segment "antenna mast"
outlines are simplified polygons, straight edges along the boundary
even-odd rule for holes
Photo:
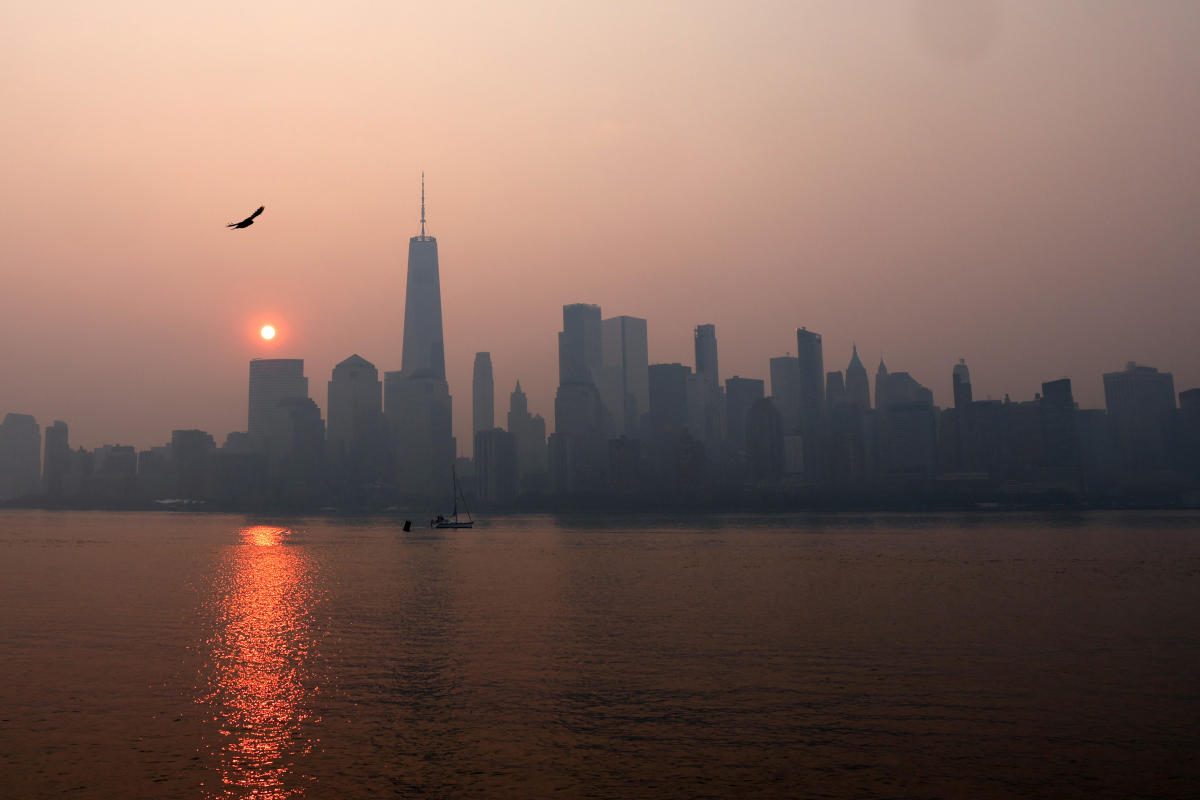
[[[422,170],[421,177],[421,216],[420,220],[421,230],[421,237],[426,238],[425,198],[424,174]]]

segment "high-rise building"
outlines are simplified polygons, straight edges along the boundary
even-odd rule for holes
[[[270,431],[279,429],[285,421],[286,415],[281,409],[280,402],[292,398],[308,399],[308,379],[303,375],[303,359],[252,359],[249,366],[249,389],[248,432],[256,447],[268,451],[272,445],[283,446],[278,442],[270,442]]]
[[[177,498],[199,499],[208,496],[207,483],[208,460],[215,447],[215,442],[212,436],[201,430],[173,430],[170,449],[176,483],[173,489]]]
[[[68,424],[57,419],[52,425],[46,428],[43,465],[43,484],[48,495],[52,497],[62,497],[67,487],[67,476],[70,471],[72,456],[68,440]]]
[[[647,323],[645,319],[628,316],[617,316],[601,322],[603,384],[600,388],[602,396],[610,394],[611,400],[606,400],[606,407],[613,422],[614,434],[636,437],[640,434],[642,418],[649,410],[648,348]]]
[[[594,371],[602,365],[601,308],[596,305],[577,303],[563,306],[563,329],[558,335],[560,385],[595,382]]]
[[[825,374],[823,366],[823,348],[821,335],[802,327],[797,330],[797,353],[800,375],[800,433],[803,438],[805,473],[809,479],[823,479],[827,471],[827,458],[825,412]]]
[[[803,328],[797,330],[798,359],[800,374],[801,408],[806,411],[819,413],[824,407],[825,396],[822,342],[821,335]]]
[[[953,367],[952,380],[954,403],[954,408],[961,411],[968,408],[972,402],[972,392],[969,371],[964,359],[960,359],[958,364]]]
[[[870,411],[870,388],[867,373],[857,353],[856,345],[852,345],[852,357],[845,371],[845,389],[848,402],[856,404],[862,412]]]
[[[720,386],[717,341],[714,324],[703,324],[697,326],[694,333],[695,353],[695,373],[704,376],[715,386]]]
[[[887,404],[887,399],[886,394],[888,370],[881,356],[880,362],[877,368],[875,379],[875,408],[881,412],[886,410]]]
[[[382,385],[376,365],[355,354],[336,364],[328,384],[327,432],[326,436],[330,457],[338,470],[357,472],[384,436],[382,409]]]
[[[789,355],[770,358],[771,399],[780,415],[780,422],[786,435],[797,432],[799,425],[800,393],[800,374],[798,358]]]
[[[452,426],[452,400],[445,377],[444,347],[437,240],[426,232],[424,181],[422,176],[420,234],[410,238],[406,294],[402,366],[400,372],[385,372],[384,393],[385,415],[393,437],[396,483],[401,492],[426,498],[440,498],[451,492],[455,447]]]
[[[0,501],[37,493],[41,480],[41,431],[33,416],[8,412],[0,426]]]
[[[735,376],[726,380],[725,387],[727,419],[726,428],[729,447],[733,453],[740,453],[746,450],[746,418],[751,407],[759,400],[764,399],[764,381],[757,379],[747,379]]]
[[[518,453],[516,439],[512,433],[498,428],[475,432],[473,448],[474,456],[475,490],[479,499],[486,503],[498,503],[513,499],[518,494]]]
[[[473,368],[472,396],[473,402],[472,412],[473,420],[473,433],[477,434],[481,431],[491,430],[495,427],[494,420],[494,383],[491,357],[489,352],[476,352]]]
[[[1162,373],[1155,368],[1129,362],[1123,371],[1104,374],[1103,379],[1107,411],[1113,427],[1117,446],[1126,469],[1140,471],[1162,469],[1167,465],[1171,435],[1171,425],[1175,404],[1173,373]]]
[[[521,490],[532,489],[544,483],[547,467],[546,422],[541,415],[530,415],[527,398],[518,381],[510,397],[510,408],[507,419],[509,432],[514,436],[517,452],[517,467],[520,477],[519,486]]]
[[[825,377],[826,392],[825,405],[826,409],[830,410],[835,406],[846,402],[847,395],[842,373],[841,371],[829,371]]]
[[[410,238],[409,245],[401,373],[403,377],[429,377],[445,380],[444,346],[437,239],[426,232],[424,177],[422,173],[420,234]]]

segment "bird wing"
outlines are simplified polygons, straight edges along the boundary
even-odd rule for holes
[[[260,206],[253,214],[248,217],[248,220],[252,220],[263,212],[266,206]]]

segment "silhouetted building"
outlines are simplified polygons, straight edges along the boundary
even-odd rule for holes
[[[1169,444],[1175,399],[1172,373],[1160,373],[1157,369],[1129,362],[1124,371],[1104,374],[1103,379],[1107,409],[1124,467],[1129,470],[1146,471],[1163,469],[1168,465]]]
[[[845,388],[847,400],[858,405],[861,412],[865,413],[871,408],[870,399],[870,388],[867,373],[857,353],[856,345],[852,345],[852,357],[845,371]]]
[[[249,393],[248,432],[256,447],[268,452],[280,443],[270,441],[270,431],[279,429],[285,415],[280,406],[280,402],[288,399],[308,397],[308,379],[303,375],[303,359],[253,359],[249,365]]]
[[[558,335],[560,385],[576,383],[594,383],[594,373],[602,364],[601,308],[595,305],[578,303],[563,305],[563,329]]]
[[[176,481],[174,497],[185,499],[201,499],[208,496],[207,479],[209,457],[215,449],[215,440],[204,430],[172,430],[171,453]]]
[[[771,391],[770,398],[779,412],[783,429],[787,433],[795,433],[799,428],[800,400],[800,378],[799,359],[790,356],[774,357],[769,360]]]
[[[409,243],[401,373],[403,378],[419,377],[445,380],[445,375],[444,344],[437,239],[426,234],[424,180],[422,175],[420,234],[410,238]]]
[[[745,451],[747,446],[746,435],[746,416],[752,406],[759,400],[764,398],[764,381],[756,379],[746,379],[735,376],[725,381],[727,420],[727,439],[730,451],[736,454]]]
[[[647,324],[645,319],[628,316],[617,316],[601,322],[602,367],[604,378],[600,387],[602,396],[611,395],[611,401],[606,397],[606,407],[613,420],[613,432],[633,438],[640,437],[642,418],[649,410],[648,347]]]
[[[270,453],[272,472],[275,479],[274,488],[279,499],[290,504],[308,505],[325,496],[326,486],[324,478],[325,426],[316,403],[308,398],[288,398],[279,402],[283,413],[271,435],[272,442],[279,444]]]
[[[326,439],[332,477],[341,492],[349,491],[361,502],[365,497],[354,488],[372,482],[382,480],[390,475],[391,445],[382,410],[382,386],[377,367],[355,353],[335,366],[328,384],[327,434]]]
[[[38,493],[41,482],[41,431],[33,416],[8,412],[0,426],[0,502]]]
[[[1079,433],[1075,416],[1077,411],[1069,378],[1042,383],[1042,435],[1044,451],[1044,463],[1047,470],[1046,479],[1074,483],[1079,477],[1080,461]]]
[[[72,455],[68,439],[68,425],[61,420],[57,420],[45,429],[45,437],[43,467],[43,483],[46,493],[51,497],[63,497],[67,488],[68,476],[71,470]]]
[[[474,359],[472,389],[472,402],[473,434],[477,434],[481,431],[489,431],[495,427],[494,412],[494,383],[492,363],[490,353],[486,352],[477,352]]]
[[[475,432],[474,451],[475,494],[478,498],[487,503],[500,503],[513,499],[518,494],[518,454],[516,438],[510,433],[498,428]]]
[[[825,405],[826,409],[831,409],[836,405],[846,402],[847,398],[846,391],[841,371],[831,371],[826,373],[825,380],[826,392]]]
[[[133,446],[117,445],[103,445],[93,451],[93,469],[87,478],[84,491],[91,498],[103,500],[127,500],[136,496],[137,454]]]
[[[1195,477],[1200,477],[1200,388],[1194,388],[1179,393],[1179,407],[1176,412],[1174,461],[1177,469],[1189,473]]]
[[[695,374],[706,376],[714,386],[720,386],[717,343],[714,324],[703,324],[696,326],[694,334],[695,360]]]
[[[517,453],[518,470],[519,476],[518,487],[521,492],[545,489],[547,466],[546,424],[542,415],[531,415],[528,409],[527,397],[522,390],[518,379],[514,390],[510,396],[510,407],[507,419],[509,432],[513,435]]]
[[[886,406],[887,401],[886,394],[888,372],[882,357],[877,368],[875,379],[875,408],[882,411]]]
[[[960,359],[958,364],[953,367],[952,374],[952,384],[955,409],[962,410],[970,406],[973,401],[969,370],[964,359]]]
[[[820,480],[826,477],[827,469],[826,427],[824,411],[825,407],[825,372],[823,366],[822,336],[801,326],[797,331],[797,355],[800,372],[800,431],[804,444],[805,476],[811,480]]]
[[[422,179],[421,234],[410,238],[407,277],[402,363],[400,372],[386,372],[384,378],[384,412],[392,435],[396,486],[402,493],[429,498],[440,498],[448,492],[455,455],[452,421],[452,400],[446,380],[437,240],[426,233],[424,186]]]
[[[759,482],[772,482],[780,480],[784,473],[784,437],[782,417],[775,404],[768,399],[760,397],[752,403],[745,416],[745,430],[747,465],[749,477]]]
[[[689,416],[688,389],[693,369],[678,363],[666,364],[653,364],[648,367],[649,387],[649,411],[647,428],[650,468],[655,479],[664,487],[677,487],[681,482],[680,470],[692,469],[689,460],[700,448],[699,443],[688,434]],[[686,445],[682,442],[686,436],[690,440]]]

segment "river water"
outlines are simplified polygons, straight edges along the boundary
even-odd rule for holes
[[[1038,515],[912,515],[515,517],[480,522],[474,531],[401,530],[401,520],[248,517],[203,514],[0,511],[0,797],[109,798],[561,797],[566,798],[918,797],[1200,797],[1200,515],[1181,512]]]

